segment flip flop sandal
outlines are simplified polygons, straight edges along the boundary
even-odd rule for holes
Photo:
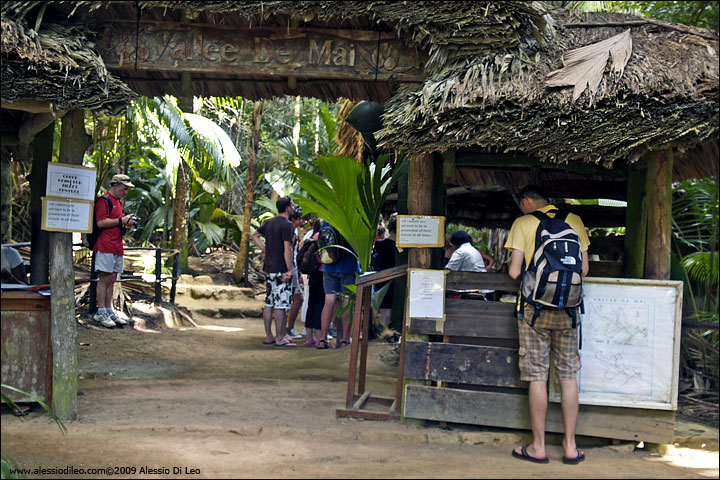
[[[297,345],[296,343],[290,342],[286,342],[284,343],[275,343],[275,345],[273,346],[280,347],[296,347]]]
[[[528,454],[527,449],[531,444],[531,442],[521,448],[521,453],[517,453],[514,449],[512,452],[512,456],[520,459],[530,461],[536,463],[543,463],[541,464],[549,463],[549,459],[547,457],[541,458],[534,457]]]
[[[580,463],[581,462],[585,459],[585,457],[584,453],[579,450],[576,450],[576,457],[572,458],[570,458],[563,456],[562,461],[565,464],[575,465]]]
[[[262,343],[266,345],[272,345],[276,343],[274,340],[269,342],[267,341],[263,341]]]
[[[329,343],[325,340],[319,340],[317,343],[317,349],[336,349],[336,347],[332,345],[328,344]]]

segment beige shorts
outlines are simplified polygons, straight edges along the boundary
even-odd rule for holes
[[[522,381],[547,381],[551,358],[556,371],[556,375],[559,380],[576,380],[579,367],[578,342],[578,328],[572,328],[572,321],[566,311],[559,311],[541,310],[539,315],[533,327],[530,326],[534,312],[534,306],[525,305],[524,320],[518,320],[518,329],[520,346],[519,351],[519,364]]]

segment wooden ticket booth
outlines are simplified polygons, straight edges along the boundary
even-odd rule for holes
[[[52,383],[53,373],[50,308],[50,297],[37,292],[25,290],[3,290],[0,295],[1,357],[2,384],[7,384],[31,394],[36,398],[3,389],[3,393],[16,402],[36,401],[37,398],[50,405],[52,404]]]

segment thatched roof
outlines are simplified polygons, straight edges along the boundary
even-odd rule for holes
[[[399,86],[391,81],[309,80],[299,78],[295,88],[284,78],[193,72],[190,90],[193,95],[242,96],[252,100],[290,94],[334,100],[340,97],[385,102],[385,129],[377,136],[388,145],[414,153],[473,147],[491,152],[516,152],[548,162],[582,161],[610,165],[617,161],[633,161],[646,152],[671,145],[687,149],[718,138],[718,38],[715,32],[629,16],[549,10],[540,2],[529,2],[261,1],[210,1],[28,2],[11,1],[2,3],[2,103],[31,99],[53,103],[53,107],[116,111],[135,95],[181,94],[181,73],[173,71],[134,70],[131,64],[108,71],[92,43],[97,26],[102,22],[137,21],[138,7],[142,21],[185,22],[231,26],[287,26],[292,23],[301,27],[393,32],[406,44],[426,52],[425,82]],[[572,88],[546,87],[547,74],[562,67],[563,53],[621,34],[630,27],[633,51],[622,73],[606,72],[596,92],[572,99]],[[635,22],[631,27],[617,24]]]
[[[688,149],[718,137],[718,36],[715,32],[662,22],[649,23],[643,18],[624,15],[555,10],[550,12],[555,24],[541,44],[529,38],[526,45],[515,48],[495,48],[470,58],[460,67],[434,74],[419,88],[406,87],[385,104],[384,128],[379,135],[390,146],[418,153],[472,146],[493,152],[519,152],[549,162],[592,162],[609,166],[618,160],[634,161],[646,152],[672,145]],[[591,94],[586,90],[578,100],[573,102],[573,88],[548,88],[545,82],[549,73],[562,67],[563,53],[618,35],[629,28],[632,40],[632,53],[622,75],[606,72],[596,92]],[[594,24],[579,28],[573,24]],[[628,21],[644,23],[627,26]]]
[[[114,113],[138,96],[122,82],[108,72],[102,60],[89,40],[86,26],[72,23],[36,22],[31,28],[21,16],[15,16],[11,2],[4,2],[2,8],[2,41],[0,51],[2,55],[2,106],[12,108],[20,101],[28,100],[52,110],[87,109],[101,112]]]
[[[18,25],[13,48],[2,55],[15,55],[19,61],[16,68],[2,72],[12,83],[3,88],[3,98],[21,98],[41,94],[37,85],[46,79],[40,70],[33,85],[24,88],[22,67],[35,68],[31,58],[23,58],[19,52],[34,38],[29,24],[44,14],[38,33],[41,40],[50,35],[59,44],[77,44],[81,39],[80,50],[60,51],[55,59],[59,64],[45,73],[68,68],[73,54],[82,51],[89,63],[81,64],[87,74],[94,71],[100,80],[108,80],[110,88],[118,78],[139,94],[151,96],[166,93],[180,95],[182,90],[179,72],[142,71],[129,68],[114,70],[108,76],[100,59],[99,65],[93,64],[93,45],[80,35],[91,38],[100,23],[121,20],[136,21],[139,10],[142,21],[190,22],[200,24],[217,24],[239,26],[288,26],[292,20],[302,27],[393,32],[407,45],[425,51],[429,57],[424,68],[429,72],[439,71],[495,45],[513,49],[544,27],[544,7],[538,2],[511,1],[505,2],[412,2],[380,1],[171,1],[61,2],[11,1],[2,3],[3,18]],[[290,94],[334,100],[341,97],[384,102],[392,96],[397,85],[388,81],[308,80],[299,79],[297,87],[291,87],[285,79],[256,76],[238,76],[207,73],[194,75],[191,88],[195,96],[241,96],[251,99],[268,98]],[[43,96],[67,100],[66,92],[48,88]],[[80,98],[96,98],[92,91],[78,92]],[[71,77],[72,86],[89,85]],[[82,29],[71,27],[69,21],[82,23]],[[43,40],[49,50],[53,51],[54,43]],[[115,95],[118,101],[126,100],[127,95]]]

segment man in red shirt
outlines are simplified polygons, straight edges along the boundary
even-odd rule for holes
[[[115,312],[112,304],[114,284],[119,274],[123,271],[124,249],[122,236],[127,225],[133,222],[136,217],[132,214],[124,215],[121,201],[127,194],[130,188],[135,187],[127,175],[119,174],[112,177],[109,191],[104,194],[111,202],[113,207],[110,209],[107,201],[101,200],[95,203],[95,217],[97,226],[100,230],[94,249],[96,253],[95,264],[95,270],[99,272],[98,282],[96,291],[97,295],[98,312],[93,319],[108,328],[118,325],[124,325],[128,322]]]

